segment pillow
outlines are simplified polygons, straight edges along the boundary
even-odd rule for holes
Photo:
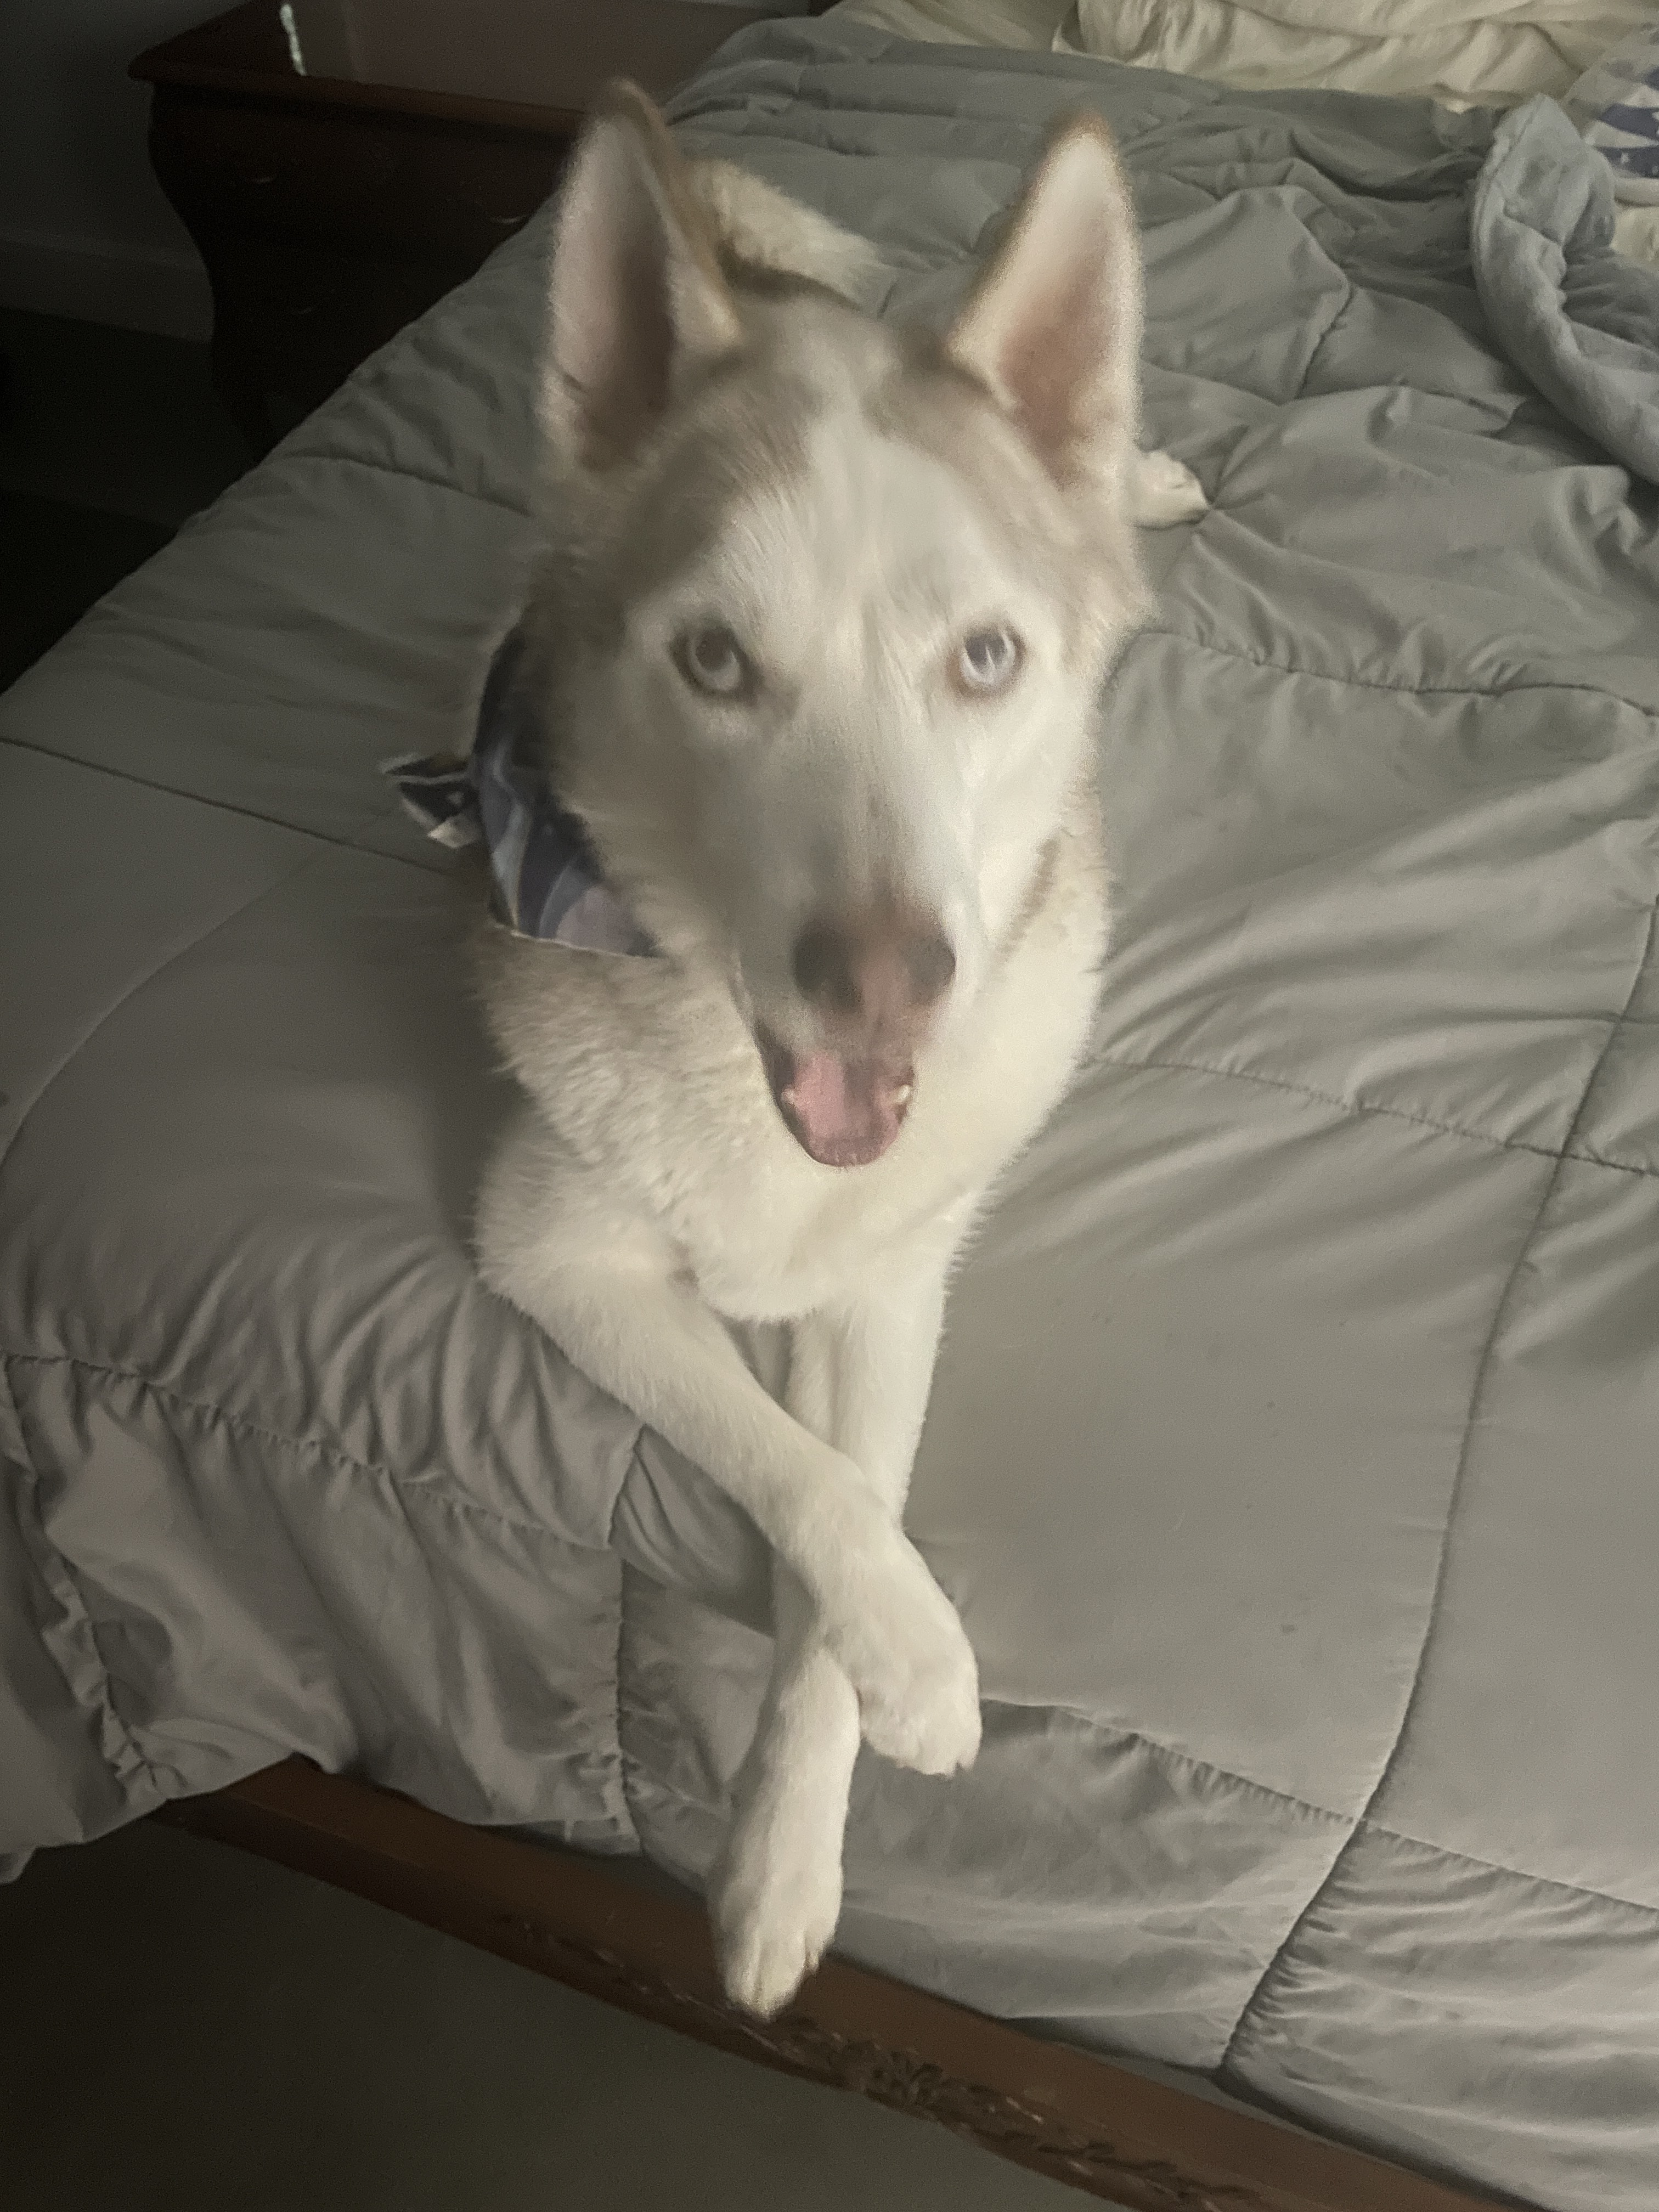
[[[827,12],[832,16],[858,21],[904,40],[1047,52],[1055,43],[1056,27],[1071,0],[841,0]]]
[[[1077,0],[1054,42],[1057,48],[1202,77],[1241,89],[1325,87],[1364,93],[1433,98],[1455,107],[1514,105],[1540,92],[1559,95],[1638,24],[1652,22],[1652,0],[1382,0],[1363,10],[1351,0]]]
[[[1615,197],[1622,202],[1659,205],[1659,20],[1652,20],[1612,48],[1568,90],[1561,103],[1585,140],[1605,157],[1613,171]]]

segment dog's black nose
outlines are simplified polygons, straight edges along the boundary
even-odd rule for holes
[[[808,1000],[839,1013],[856,1014],[860,999],[856,974],[859,945],[851,933],[830,922],[811,921],[802,930],[794,947],[791,967],[797,986]]]
[[[953,981],[957,961],[950,942],[932,918],[886,908],[866,915],[844,921],[813,920],[802,929],[793,951],[792,971],[803,996],[830,1016],[877,1025],[904,1021],[934,1005]]]

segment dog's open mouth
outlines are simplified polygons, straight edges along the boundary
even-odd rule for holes
[[[902,1125],[914,1088],[914,1067],[909,1060],[887,1055],[856,1056],[821,1049],[798,1054],[763,1028],[757,1037],[774,1099],[790,1133],[814,1160],[830,1167],[857,1167],[872,1163],[890,1147]]]

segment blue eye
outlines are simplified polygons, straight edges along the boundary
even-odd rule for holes
[[[673,656],[683,677],[695,689],[715,698],[735,701],[749,697],[756,687],[756,671],[731,629],[721,623],[702,624],[683,634],[673,647]]]
[[[974,630],[964,638],[957,652],[953,672],[959,689],[979,696],[990,696],[1006,689],[1018,673],[1025,654],[1023,643],[1012,631],[998,624]]]

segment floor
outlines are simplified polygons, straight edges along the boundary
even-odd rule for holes
[[[0,308],[0,690],[10,683],[100,596],[166,543],[180,521],[218,495],[246,465],[246,448],[211,391],[205,346]]]
[[[1093,2201],[961,2143],[936,2127],[754,2067],[637,2021],[312,1881],[210,1843],[144,1825],[78,1850],[42,1853],[0,1898],[0,2197],[8,2212],[1069,2212]],[[210,390],[203,347],[0,310],[0,688],[243,468],[245,454]]]
[[[0,1900],[0,2087],[6,2212],[1078,2212],[1094,2201],[960,2142],[936,2126],[757,2068],[641,2021],[321,1884],[204,1840],[143,1825],[78,1850],[40,1855]]]

